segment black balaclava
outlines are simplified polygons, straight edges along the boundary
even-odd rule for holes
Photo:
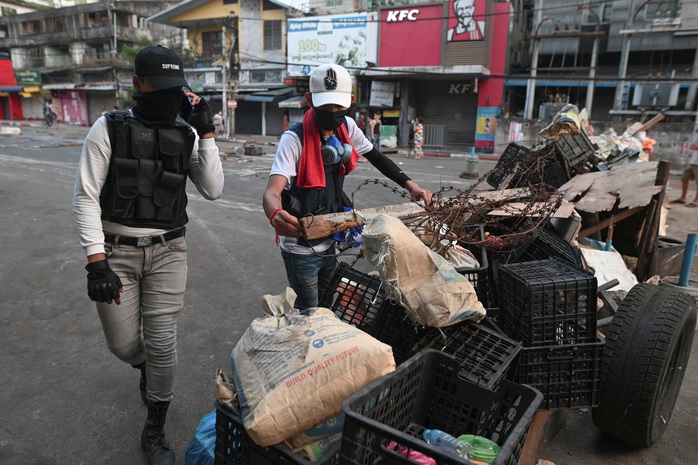
[[[173,127],[177,116],[183,102],[185,96],[180,87],[154,91],[144,93],[137,91],[131,95],[137,105],[132,108],[134,113],[138,119],[147,126],[163,128]]]

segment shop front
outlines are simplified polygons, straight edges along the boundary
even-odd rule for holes
[[[279,107],[278,103],[286,98],[294,89],[290,87],[250,93],[241,93],[237,95],[237,109],[235,123],[235,134],[281,135],[285,129],[285,110]]]
[[[415,81],[414,90],[416,115],[421,117],[425,128],[424,141],[425,147],[439,147],[462,150],[474,145],[477,123],[478,95],[475,91],[474,80],[464,78],[441,81]]]
[[[17,84],[13,69],[11,60],[4,56],[0,58],[0,119],[17,120],[23,119],[22,105],[20,93],[23,92],[23,87]]]
[[[63,83],[61,84],[50,84],[42,86],[42,92],[46,101],[46,105],[51,105],[53,110],[57,115],[58,121],[65,124],[90,126],[87,97],[85,90],[76,89],[76,84]]]

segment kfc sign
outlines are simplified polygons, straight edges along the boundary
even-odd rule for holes
[[[442,4],[426,6],[385,9],[380,12],[381,16],[379,51],[379,66],[437,66],[441,64],[441,44],[443,39],[444,9]]]
[[[400,22],[405,20],[410,21],[416,21],[419,13],[419,9],[406,10],[398,10],[388,11],[387,16],[386,22]]]

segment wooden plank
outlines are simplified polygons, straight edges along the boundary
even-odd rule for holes
[[[589,236],[610,226],[611,224],[616,223],[639,212],[643,210],[643,208],[634,208],[634,209],[623,211],[616,214],[602,221],[579,232],[577,236],[578,240]]]
[[[336,232],[343,231],[353,227],[362,225],[373,218],[381,214],[385,214],[403,219],[420,215],[425,214],[426,210],[421,206],[415,203],[411,202],[402,204],[384,206],[352,211],[305,217],[300,220],[301,233],[304,238],[311,240],[326,237]]]
[[[644,123],[640,122],[635,122],[628,126],[624,132],[628,133],[629,135],[633,135],[640,130],[644,125]]]
[[[654,196],[657,202],[652,227],[651,236],[644,251],[648,257],[647,268],[646,273],[648,278],[655,274],[654,271],[657,267],[659,231],[661,223],[662,211],[662,204],[663,204],[671,166],[671,161],[661,160],[657,170],[656,185],[661,187],[661,191]]]
[[[659,162],[648,162],[617,166],[607,172],[588,173],[576,176],[573,183],[568,183],[560,187],[560,192],[568,188],[571,189],[565,193],[565,200],[574,201],[576,210],[593,213],[612,211],[617,205],[621,208],[633,208],[648,205],[651,199],[662,188],[655,185],[656,172]]]
[[[568,417],[569,409],[564,410],[546,411],[540,411],[536,413],[530,426],[528,432],[518,463],[518,465],[535,465],[548,444],[550,444],[556,435],[564,426]]]
[[[652,231],[656,225],[655,217],[657,213],[658,205],[656,199],[653,199],[648,207],[638,247],[637,248],[637,263],[634,272],[639,282],[644,282],[649,276],[650,255],[646,252],[650,246],[651,241],[653,236]]]
[[[488,216],[520,216],[520,214],[525,214],[530,215],[533,213],[526,213],[524,209],[530,209],[534,212],[544,211],[546,204],[538,203],[508,202],[506,210],[500,209],[496,210],[492,210],[487,213]],[[559,218],[569,218],[573,213],[575,205],[563,199],[557,210],[553,213],[552,217]]]
[[[662,113],[660,111],[660,113],[656,115],[634,132],[630,134],[633,135],[638,132],[641,131],[646,131],[651,128],[658,123],[665,119],[667,117]]]
[[[405,219],[422,215],[426,213],[425,209],[416,203],[408,203],[371,208],[352,211],[305,217],[300,220],[301,235],[306,239],[311,240],[326,237],[336,232],[343,231],[353,227],[362,225],[381,214],[391,215],[401,219]],[[490,201],[513,201],[530,195],[530,190],[525,188],[485,191],[474,193],[475,197],[483,202]],[[477,203],[475,203],[472,210],[476,207]],[[470,215],[471,211],[465,214]]]

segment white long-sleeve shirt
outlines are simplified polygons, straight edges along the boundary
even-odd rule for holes
[[[103,116],[96,121],[88,133],[82,148],[74,189],[73,206],[81,244],[87,256],[104,252],[104,233],[133,237],[165,234],[167,230],[147,228],[136,228],[101,220],[101,210],[99,198],[108,173],[112,151],[108,131],[107,119]],[[218,149],[213,138],[200,139],[197,134],[190,162],[188,175],[202,196],[212,201],[220,197],[223,191],[224,177]]]

